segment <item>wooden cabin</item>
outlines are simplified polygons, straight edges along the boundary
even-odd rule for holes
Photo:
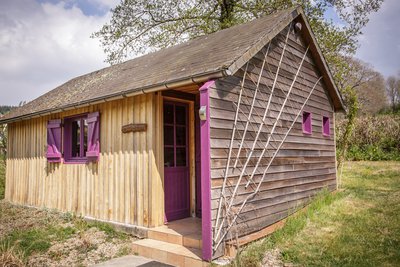
[[[0,123],[8,125],[8,149],[5,198],[13,203],[76,213],[87,218],[111,222],[131,230],[143,239],[134,244],[135,251],[142,255],[178,265],[201,264],[200,259],[208,261],[224,254],[232,247],[261,237],[269,232],[273,226],[304,205],[323,188],[336,189],[334,113],[344,109],[341,98],[301,7],[284,11],[227,29],[75,78],[1,118]]]

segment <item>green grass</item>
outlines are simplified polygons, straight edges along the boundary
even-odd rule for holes
[[[266,250],[276,248],[280,250],[284,262],[293,263],[303,266],[399,266],[400,260],[400,162],[352,162],[346,163],[343,175],[343,189],[334,194],[322,193],[303,211],[290,218],[282,229],[261,241],[248,246],[240,255],[236,263],[241,266],[256,266],[260,264]]]
[[[76,233],[75,229],[71,227],[63,227],[51,225],[42,228],[22,229],[17,229],[13,231],[3,239],[0,242],[4,244],[13,244],[18,249],[23,252],[25,257],[29,257],[32,253],[39,252],[46,252],[51,246],[53,241],[63,241],[69,238]]]
[[[114,227],[109,224],[103,222],[97,221],[95,221],[89,222],[81,218],[72,218],[73,222],[76,229],[80,231],[84,231],[94,227],[102,231],[107,235],[107,239],[110,241],[114,238],[116,238],[122,240],[126,240],[130,237],[129,236],[128,234],[120,231],[117,231]]]

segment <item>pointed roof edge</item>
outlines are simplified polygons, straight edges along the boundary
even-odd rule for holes
[[[335,112],[340,112],[338,111],[346,112],[345,106],[341,95],[334,81],[331,71],[321,50],[317,42],[313,32],[301,6],[297,6],[291,11],[290,15],[285,18],[273,29],[265,34],[263,38],[262,38],[245,52],[242,56],[235,60],[227,69],[227,73],[233,74],[243,67],[249,59],[253,57],[266,45],[279,33],[287,27],[292,21],[300,21],[305,27],[302,31],[303,36],[310,46],[310,50],[317,67],[321,72],[325,83],[327,87],[328,93],[332,100]]]

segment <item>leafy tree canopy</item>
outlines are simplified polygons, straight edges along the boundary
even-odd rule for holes
[[[0,106],[0,115],[3,114],[5,114],[9,112],[13,107],[11,106]]]

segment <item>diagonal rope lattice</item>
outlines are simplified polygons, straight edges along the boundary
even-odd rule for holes
[[[237,222],[238,218],[248,202],[258,194],[264,181],[268,178],[268,172],[274,160],[284,145],[290,132],[295,125],[312,94],[323,77],[318,78],[312,85],[301,71],[309,50],[308,46],[301,58],[289,44],[289,38],[292,31],[292,25],[288,25],[285,36],[278,36],[275,44],[277,49],[272,49],[272,41],[262,50],[263,56],[262,63],[259,67],[249,62],[242,68],[243,76],[238,94],[237,102],[233,103],[235,113],[229,146],[226,165],[224,169],[224,177],[218,204],[216,219],[213,228],[213,251],[215,252],[224,241],[228,233]],[[279,80],[288,79],[283,72],[283,68],[294,74],[291,80],[285,84]],[[245,197],[238,197],[243,189],[250,193]],[[258,76],[254,75],[258,70]],[[279,57],[276,52],[280,51]]]

